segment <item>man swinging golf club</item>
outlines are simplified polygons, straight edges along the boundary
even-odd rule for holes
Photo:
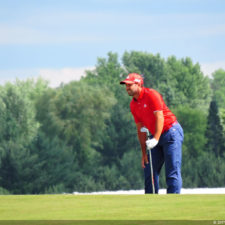
[[[128,95],[133,97],[130,104],[130,109],[136,124],[138,136],[142,151],[142,167],[144,168],[145,182],[145,193],[158,193],[159,187],[159,177],[160,171],[165,161],[166,180],[167,186],[167,193],[180,193],[182,185],[181,169],[183,134],[183,129],[177,121],[176,117],[166,105],[161,95],[156,90],[147,88],[143,86],[143,77],[136,73],[130,73],[125,80],[121,81],[120,84],[125,84]],[[146,147],[150,150],[152,162],[152,169],[149,165],[149,154],[147,154]],[[149,130],[151,134],[151,138],[146,141],[146,131]],[[153,177],[150,175],[153,174]]]

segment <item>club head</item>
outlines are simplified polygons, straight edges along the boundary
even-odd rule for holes
[[[139,130],[142,132],[148,133],[147,134],[149,137],[149,130],[145,127],[143,127]]]

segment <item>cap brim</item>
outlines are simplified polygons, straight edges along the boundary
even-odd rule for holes
[[[125,81],[121,81],[120,84],[134,84],[135,82],[128,80],[123,80]]]

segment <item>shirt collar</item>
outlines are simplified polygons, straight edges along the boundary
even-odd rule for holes
[[[135,102],[136,101],[140,101],[143,97],[145,89],[143,86],[142,89],[138,98],[138,99],[133,98]]]

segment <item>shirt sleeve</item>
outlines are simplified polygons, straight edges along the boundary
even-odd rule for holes
[[[151,107],[153,112],[158,111],[163,111],[163,100],[161,95],[156,91],[151,89],[149,93],[149,99]]]

